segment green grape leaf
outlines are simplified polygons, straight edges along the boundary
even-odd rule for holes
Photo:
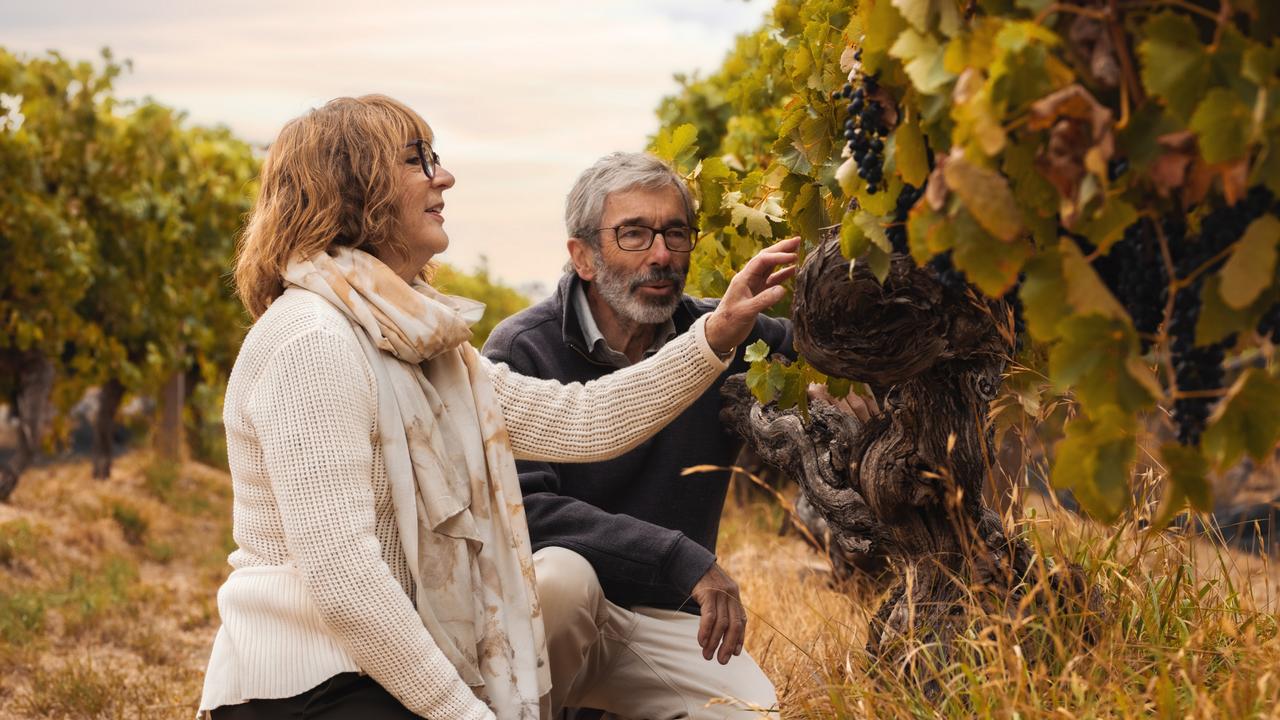
[[[892,4],[897,8],[902,15],[914,28],[922,33],[932,30],[936,16],[938,29],[946,35],[950,36],[956,33],[960,25],[960,17],[955,3],[950,0],[892,0]]]
[[[847,259],[852,261],[861,256],[870,245],[870,240],[857,221],[858,211],[847,211],[842,218],[840,232],[841,253]]]
[[[883,284],[889,273],[891,266],[891,255],[874,243],[865,258],[869,268],[879,283]]]
[[[753,363],[765,360],[770,356],[770,349],[767,343],[759,339],[745,348],[743,358],[746,362]]]
[[[1213,164],[1228,162],[1245,156],[1254,133],[1251,109],[1241,101],[1238,95],[1227,88],[1216,87],[1211,89],[1197,107],[1190,121],[1190,128],[1197,134],[1200,148],[1206,162]]]
[[[1057,191],[1035,167],[1035,162],[1037,149],[1034,143],[1022,142],[1008,146],[1003,156],[1003,172],[1007,177],[1015,198],[1028,210],[1043,217],[1053,217],[1059,210],[1059,196]]]
[[[954,239],[953,259],[956,267],[964,271],[969,280],[990,297],[999,297],[1009,290],[1015,283],[1024,263],[1031,256],[1031,248],[1027,243],[1019,241],[1006,244],[988,234],[972,217],[968,212],[960,211],[950,224]]]
[[[1168,442],[1160,448],[1160,457],[1166,472],[1166,491],[1161,507],[1152,523],[1155,528],[1164,529],[1189,501],[1192,507],[1203,512],[1211,511],[1213,503],[1211,487],[1207,477],[1209,469],[1208,463],[1198,449]]]
[[[1221,275],[1213,275],[1206,278],[1203,286],[1200,291],[1201,307],[1195,329],[1195,344],[1202,345],[1220,342],[1234,333],[1248,331],[1256,322],[1250,324],[1248,315],[1229,306],[1223,298],[1221,290],[1222,280]]]
[[[943,86],[955,78],[953,74],[947,71],[944,65],[945,50],[932,35],[920,33],[908,28],[901,33],[889,51],[890,55],[903,61],[905,71],[917,89],[922,93],[931,94],[936,92]]]
[[[947,187],[960,198],[966,208],[973,217],[985,230],[1001,240],[1008,242],[1018,237],[1023,231],[1021,214],[1007,180],[1001,173],[970,162],[962,155],[953,154],[942,167]]]
[[[854,197],[857,190],[860,179],[857,175],[857,162],[851,157],[843,162],[836,171],[835,178],[843,194],[847,197]]]
[[[1132,327],[1126,322],[1096,314],[1071,315],[1059,323],[1060,341],[1050,351],[1050,378],[1061,391],[1073,390],[1088,411],[1093,412],[1109,406],[1130,413],[1149,407],[1160,392],[1158,382],[1136,357],[1137,337]]]
[[[1058,337],[1058,323],[1070,314],[1071,310],[1066,303],[1066,282],[1062,272],[1062,258],[1056,249],[1049,249],[1033,257],[1026,265],[1024,271],[1025,276],[1018,292],[1023,305],[1025,318],[1029,332],[1034,339],[1041,342],[1050,342]]]
[[[1150,92],[1163,98],[1176,116],[1185,121],[1206,93],[1209,80],[1209,59],[1195,26],[1187,16],[1171,12],[1165,12],[1154,16],[1146,23],[1140,36],[1142,40],[1138,45],[1138,52],[1142,62],[1142,82]]]
[[[1246,451],[1257,462],[1263,462],[1272,454],[1280,437],[1280,381],[1271,377],[1262,368],[1249,368],[1243,372],[1229,390],[1225,399],[1215,408],[1201,442],[1204,452],[1221,471],[1234,465]]]
[[[1252,222],[1235,246],[1231,255],[1221,270],[1222,283],[1219,289],[1222,297],[1229,306],[1238,310],[1248,307],[1272,281],[1277,263],[1277,245],[1280,241],[1280,220],[1271,214],[1265,214]]]
[[[1061,256],[1063,276],[1066,282],[1067,299],[1079,314],[1094,313],[1111,318],[1128,320],[1128,313],[1103,282],[1091,265],[1085,258],[1076,243],[1068,237],[1063,237],[1058,245]]]
[[[921,187],[930,173],[925,142],[917,121],[913,118],[899,125],[894,135],[895,154],[897,170],[903,181],[917,187]]]
[[[932,256],[953,248],[953,236],[950,222],[943,216],[933,211],[926,202],[920,202],[912,210],[907,219],[908,241],[912,257],[920,265],[924,265]]]
[[[1113,407],[1105,407],[1094,416],[1079,416],[1066,426],[1066,437],[1057,445],[1051,476],[1053,487],[1071,490],[1084,509],[1100,521],[1113,522],[1131,503],[1129,480],[1137,450],[1132,417]]]
[[[681,161],[696,152],[697,128],[691,123],[685,123],[672,130],[663,127],[654,141],[653,150],[655,155],[677,168],[681,166]]]
[[[1119,197],[1110,197],[1102,208],[1091,218],[1079,227],[1079,232],[1087,237],[1104,254],[1109,251],[1112,245],[1123,237],[1124,230],[1138,218],[1138,212],[1132,205]]]
[[[793,203],[786,212],[791,219],[791,229],[794,234],[800,235],[806,244],[815,244],[819,239],[819,229],[822,223],[823,209],[818,186],[810,182],[805,182],[794,196]]]
[[[885,253],[892,252],[892,247],[884,227],[884,220],[865,211],[858,210],[853,219],[867,238]]]

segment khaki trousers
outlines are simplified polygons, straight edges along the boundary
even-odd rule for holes
[[[591,564],[572,550],[550,546],[534,554],[536,579],[546,630],[552,678],[551,703],[554,717],[564,708],[596,708],[630,720],[723,719],[778,718],[774,687],[751,657],[744,652],[724,665],[703,659],[697,637],[700,618],[686,613],[639,606],[630,611],[606,600]]]

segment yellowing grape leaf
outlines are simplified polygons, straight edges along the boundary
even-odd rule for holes
[[[1019,236],[1023,229],[1021,214],[1006,178],[999,172],[971,163],[961,154],[953,152],[944,166],[944,177],[948,188],[959,196],[965,207],[985,230],[1000,240],[1010,242]]]
[[[1060,341],[1050,351],[1050,378],[1061,391],[1073,390],[1085,408],[1091,412],[1114,405],[1128,414],[1150,406],[1154,399],[1153,389],[1158,393],[1158,385],[1145,368],[1129,361],[1137,353],[1137,337],[1132,327],[1124,321],[1095,314],[1072,315],[1059,323]]]
[[[1212,492],[1207,476],[1209,468],[1208,463],[1197,448],[1184,446],[1177,443],[1167,443],[1160,448],[1160,455],[1166,474],[1166,492],[1161,507],[1152,523],[1157,529],[1164,528],[1179,513],[1188,501],[1195,509],[1205,512],[1212,510]]]
[[[1137,210],[1122,198],[1113,196],[1109,198],[1094,216],[1080,226],[1079,232],[1088,238],[1104,255],[1112,245],[1123,237],[1124,230],[1138,218]]]
[[[1138,45],[1138,52],[1142,62],[1142,82],[1150,92],[1163,98],[1175,115],[1184,120],[1188,118],[1198,102],[1204,97],[1209,80],[1209,59],[1195,26],[1187,16],[1169,11],[1153,16],[1145,25],[1141,34],[1142,40]]]
[[[1197,107],[1190,121],[1190,127],[1197,135],[1204,160],[1211,164],[1223,163],[1246,156],[1251,139],[1255,133],[1251,109],[1239,99],[1237,94],[1226,88],[1216,87],[1211,89]]]
[[[1237,243],[1230,257],[1221,270],[1222,283],[1219,289],[1222,297],[1229,306],[1238,310],[1248,307],[1265,288],[1272,284],[1277,258],[1277,246],[1280,242],[1280,219],[1267,213],[1253,221]]]
[[[895,133],[896,159],[897,171],[905,182],[917,187],[922,186],[929,173],[929,167],[925,142],[917,121],[913,118],[899,125]]]
[[[1094,313],[1111,318],[1128,320],[1128,314],[1087,261],[1074,241],[1067,237],[1063,237],[1058,245],[1061,256],[1063,276],[1065,280],[1068,300],[1079,314]]]
[[[1225,399],[1216,407],[1209,420],[1209,425],[1202,438],[1202,448],[1218,469],[1230,468],[1246,452],[1257,461],[1262,462],[1272,455],[1280,435],[1280,380],[1270,377],[1263,368],[1249,368],[1243,372],[1229,390]]]
[[[1136,455],[1136,443],[1132,426],[1132,418],[1113,407],[1101,409],[1095,417],[1079,416],[1066,426],[1066,436],[1057,446],[1051,475],[1053,487],[1071,490],[1084,509],[1100,521],[1111,522],[1131,503],[1129,478]]]
[[[653,148],[654,154],[676,167],[680,166],[680,162],[686,155],[696,152],[697,129],[692,123],[685,123],[672,130],[663,129],[654,140]]]
[[[1024,278],[1019,291],[1029,332],[1034,339],[1041,342],[1050,342],[1058,337],[1057,327],[1059,322],[1070,314],[1070,308],[1066,303],[1066,283],[1063,277],[1061,256],[1055,249],[1048,249],[1030,260],[1024,268]]]
[[[970,281],[990,297],[999,297],[1009,290],[1015,283],[1024,263],[1033,252],[1026,241],[1002,242],[988,234],[972,217],[969,213],[962,210],[950,223],[954,239],[953,260],[957,268],[963,270]]]
[[[889,51],[890,55],[903,61],[906,73],[918,90],[927,94],[933,93],[956,77],[944,67],[944,49],[932,35],[922,34],[909,28],[901,33]]]
[[[856,220],[858,211],[847,211],[842,218],[840,232],[841,253],[846,259],[853,261],[865,252],[871,242]]]

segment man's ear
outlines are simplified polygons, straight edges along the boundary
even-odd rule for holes
[[[567,240],[567,247],[570,258],[570,263],[581,280],[588,281],[593,281],[595,273],[594,251],[586,242],[579,238],[572,237]]]

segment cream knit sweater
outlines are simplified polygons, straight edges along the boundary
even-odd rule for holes
[[[238,548],[228,557],[233,571],[217,595],[221,620],[205,679],[201,711],[258,698],[282,698],[304,693],[338,672],[367,672],[412,711],[427,718],[492,718],[438,648],[413,607],[411,576],[400,543],[378,436],[375,380],[348,318],[317,295],[292,288],[275,301],[248,333],[229,379],[223,412],[234,493],[233,532]],[[604,460],[630,450],[682,412],[727,367],[705,341],[704,317],[650,360],[591,383],[565,385],[515,374],[506,365],[488,365],[516,458],[561,462]]]

